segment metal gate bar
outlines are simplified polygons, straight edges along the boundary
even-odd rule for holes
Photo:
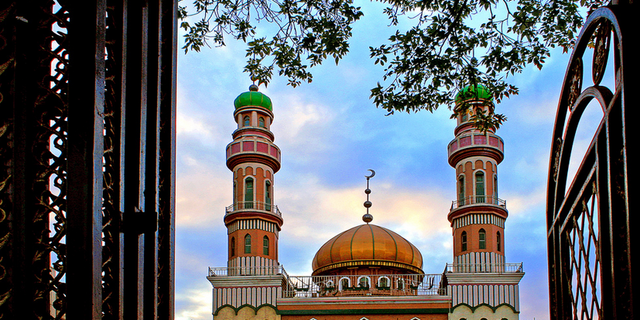
[[[0,2],[0,319],[173,319],[174,306],[175,136],[175,94],[177,1],[75,0],[44,1],[23,0]]]

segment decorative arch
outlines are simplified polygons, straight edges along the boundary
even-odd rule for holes
[[[361,276],[357,278],[358,286],[359,287],[371,287],[371,280],[369,276]]]
[[[381,288],[389,288],[391,283],[391,280],[386,276],[382,276],[378,278],[377,282],[377,286]]]
[[[272,309],[273,312],[277,312],[277,308],[271,304],[267,303],[265,303],[256,307],[252,305],[248,304],[244,304],[237,307],[232,306],[234,305],[229,304],[225,304],[218,307],[213,314],[214,316],[218,316],[223,309],[228,309],[232,310],[233,314],[237,315],[239,311],[245,308],[249,308],[253,310],[254,314],[256,314],[262,309]]]
[[[351,285],[350,278],[346,277],[341,277],[343,278],[340,278],[338,285],[339,286],[339,290],[344,290],[351,287]]]

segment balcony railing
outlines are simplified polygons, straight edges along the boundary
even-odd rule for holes
[[[523,263],[474,263],[472,264],[447,264],[446,268],[445,273],[498,273],[502,274],[507,273],[523,273]]]
[[[289,283],[283,296],[291,298],[335,297],[344,296],[404,296],[427,295],[446,295],[447,291],[446,286],[441,286],[441,279],[442,275],[438,274],[421,275],[411,274],[393,274],[389,275],[351,275],[345,276],[341,275],[321,276],[293,276],[289,277]]]
[[[465,206],[469,205],[482,204],[496,205],[502,207],[506,209],[506,200],[501,199],[496,197],[482,196],[470,196],[465,198],[453,201],[452,200],[451,210],[453,210]]]
[[[226,267],[208,268],[208,276],[211,277],[238,276],[252,276],[275,275],[282,275],[286,278],[288,278],[287,274],[282,265],[278,266],[265,266],[243,267],[234,267],[228,268]]]
[[[448,144],[448,156],[450,156],[454,153],[460,150],[473,147],[480,147],[491,148],[497,150],[501,153],[504,153],[504,143],[502,139],[498,136],[492,133],[488,132],[487,134],[480,134],[476,133],[472,134],[465,134],[458,136]]]
[[[243,210],[254,210],[265,211],[275,215],[282,218],[282,214],[276,205],[269,203],[262,202],[258,201],[243,201],[241,202],[237,202],[233,204],[226,207],[225,212],[225,216],[236,211]]]

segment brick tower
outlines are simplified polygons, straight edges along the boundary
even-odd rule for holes
[[[454,140],[449,143],[448,150],[448,162],[456,170],[456,190],[457,198],[453,203],[448,219],[453,229],[454,243],[454,263],[461,265],[476,265],[493,266],[504,262],[504,224],[508,215],[505,202],[498,197],[498,165],[502,162],[504,155],[503,151],[504,146],[503,141],[492,128],[483,133],[475,127],[472,118],[475,112],[493,113],[494,106],[491,95],[480,84],[463,89],[456,97],[456,108],[464,103],[469,104],[468,112],[458,116]]]
[[[250,91],[240,94],[234,101],[235,108],[234,117],[238,127],[232,134],[233,140],[226,148],[226,165],[233,173],[233,203],[226,208],[224,222],[228,231],[228,266],[231,271],[256,274],[267,272],[278,266],[278,234],[283,223],[282,215],[273,203],[274,195],[274,175],[280,168],[280,150],[274,143],[274,134],[269,130],[274,117],[270,98],[258,91],[257,85],[251,85]]]
[[[448,265],[445,273],[452,298],[453,311],[450,315],[450,319],[488,319],[493,318],[514,320],[519,318],[519,282],[523,275],[521,263],[505,263],[505,222],[508,216],[506,202],[498,197],[498,166],[504,158],[504,144],[502,139],[495,134],[495,129],[489,129],[484,132],[476,128],[473,120],[476,113],[492,114],[495,107],[490,93],[482,85],[473,85],[465,88],[456,96],[456,108],[461,108],[465,103],[469,107],[467,112],[458,116],[454,139],[448,144],[448,162],[455,169],[457,199],[453,201],[448,217],[453,232],[453,264]]]
[[[213,286],[213,310],[214,318],[219,317],[223,319],[252,319],[258,314],[260,318],[275,318],[276,299],[282,296],[285,280],[284,271],[278,260],[278,240],[283,221],[282,214],[274,203],[274,175],[280,168],[281,154],[279,149],[274,143],[274,136],[270,129],[274,117],[270,98],[259,92],[257,85],[251,85],[248,92],[241,93],[235,100],[234,118],[237,123],[237,129],[232,133],[233,141],[226,146],[226,165],[233,173],[233,202],[225,210],[224,220],[228,235],[228,255],[227,268],[209,268],[207,278]]]

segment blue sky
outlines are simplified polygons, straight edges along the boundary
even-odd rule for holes
[[[403,113],[387,116],[385,110],[377,109],[369,98],[369,90],[381,79],[382,69],[369,59],[369,47],[381,44],[395,29],[388,26],[379,6],[372,4],[355,28],[349,55],[337,66],[331,62],[313,69],[314,82],[295,88],[286,85],[286,79],[275,77],[270,85],[259,89],[273,100],[275,143],[282,149],[282,169],[275,175],[274,200],[283,213],[285,221],[280,236],[280,261],[290,275],[311,275],[311,259],[322,244],[338,233],[363,221],[367,169],[376,170],[376,176],[370,181],[373,223],[397,231],[420,249],[425,261],[423,269],[426,273],[441,273],[452,260],[451,229],[446,217],[455,195],[455,172],[447,163],[447,144],[452,140],[455,121],[449,119],[451,111],[442,106],[435,112]],[[211,285],[206,279],[207,267],[226,266],[226,230],[223,223],[224,208],[231,204],[232,176],[225,164],[225,149],[235,128],[233,100],[252,83],[243,71],[245,44],[229,41],[227,47],[206,49],[199,53],[179,54],[178,72],[176,280],[176,319],[211,319]],[[506,262],[523,262],[525,273],[520,285],[521,319],[548,319],[548,299],[545,212],[546,182],[550,143],[558,98],[569,55],[556,50],[542,71],[532,67],[509,79],[521,89],[520,95],[504,100],[496,109],[509,118],[498,133],[505,141],[505,159],[499,167],[500,198],[505,199],[509,212],[505,232]],[[587,129],[576,145],[583,148],[591,142],[591,132]],[[597,112],[588,117],[599,118]]]

